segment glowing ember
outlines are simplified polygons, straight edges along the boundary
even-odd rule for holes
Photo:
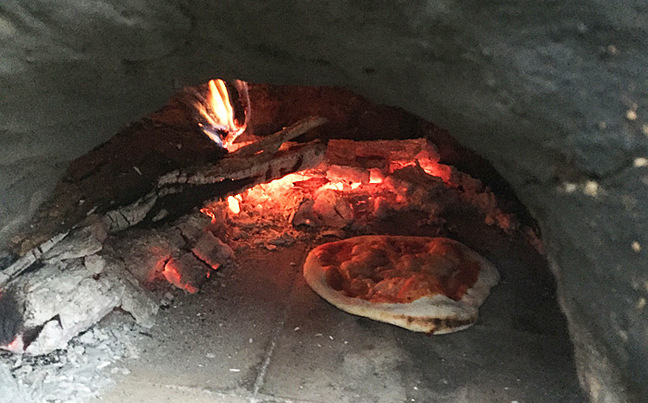
[[[237,220],[251,224],[262,218],[266,220],[292,221],[296,225],[305,224],[312,227],[323,226],[339,228],[354,223],[358,226],[364,225],[370,217],[382,216],[391,210],[406,208],[410,202],[409,185],[394,176],[397,171],[418,167],[421,174],[440,177],[444,183],[449,183],[453,168],[439,163],[434,150],[424,141],[412,141],[403,147],[398,143],[338,143],[332,141],[335,163],[325,162],[315,168],[288,174],[283,177],[264,184],[257,185],[237,195],[229,197],[201,211],[215,220],[215,212],[223,212],[238,216]],[[359,147],[361,160],[355,155],[347,153],[355,147]],[[408,147],[414,151],[409,155],[402,150]]]
[[[384,178],[383,174],[380,170],[375,168],[372,168],[369,170],[370,174],[370,178],[369,183],[374,184],[378,184],[383,182]]]
[[[281,195],[285,194],[290,189],[297,183],[307,180],[313,177],[313,175],[308,169],[297,173],[289,174],[281,178],[277,179],[265,184],[262,184],[252,187],[242,194],[237,196],[239,201],[244,201],[249,204],[257,206],[261,208],[269,202],[280,201],[281,203]]]
[[[423,159],[418,160],[418,161],[422,169],[429,175],[438,177],[442,179],[445,183],[451,182],[452,170],[449,166],[433,162],[434,161]]]
[[[343,182],[329,182],[318,189],[321,190],[327,190],[325,189],[337,190],[341,191],[345,189],[345,183]]]
[[[206,123],[199,123],[203,131],[209,138],[220,146],[231,152],[243,146],[239,144],[233,145],[236,139],[246,128],[246,122],[240,123],[235,118],[235,114],[227,88],[224,81],[220,79],[208,81],[209,91],[203,103],[199,102],[195,103],[194,105]],[[238,80],[236,82],[238,88],[247,94],[247,86],[245,82]]]
[[[4,349],[11,352],[16,353],[21,353],[23,352],[25,347],[22,335],[18,335],[11,343],[4,347],[2,348]]]
[[[239,214],[241,210],[240,207],[239,200],[236,198],[238,197],[230,196],[227,199],[229,210],[234,214]]]
[[[206,208],[202,208],[201,210],[200,208],[200,212],[210,217],[213,224],[214,223],[216,222],[216,217],[214,213],[210,209]]]
[[[175,265],[176,260],[172,259],[165,264],[162,273],[167,281],[172,284],[179,288],[183,289],[192,294],[196,293],[198,290],[198,288],[184,281],[178,269]]]
[[[232,240],[246,240],[255,239],[255,245],[265,238],[268,250],[328,229],[360,232],[379,230],[399,214],[404,214],[420,226],[437,225],[435,216],[441,208],[426,201],[438,194],[452,193],[449,189],[479,189],[481,183],[457,172],[450,166],[440,163],[435,147],[423,139],[400,141],[357,142],[347,140],[333,140],[328,143],[327,158],[317,167],[289,174],[267,183],[254,186],[236,195],[229,196],[204,208],[202,212],[212,217],[212,230],[226,234]],[[430,214],[431,219],[422,221],[410,211]],[[411,206],[433,206],[427,211],[413,210]],[[472,197],[470,202],[484,204],[483,200]]]

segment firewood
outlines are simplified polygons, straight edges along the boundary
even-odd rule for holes
[[[233,193],[237,193],[257,184],[279,178],[289,173],[313,167],[320,163],[324,156],[326,146],[316,141],[310,143],[293,145],[286,149],[278,151],[274,154],[264,152],[250,156],[226,158],[216,163],[175,171],[161,177],[153,191],[131,204],[109,212],[104,216],[109,233],[121,231],[144,221],[150,224],[156,224],[174,219],[209,200],[221,198]]]
[[[0,271],[0,289],[13,278],[17,276],[41,258],[42,255],[48,251],[69,233],[69,231],[54,236],[40,245],[30,250],[24,255],[13,262],[12,264]]]
[[[322,125],[328,121],[324,118],[315,116],[313,116],[303,119],[288,127],[251,144],[243,147],[236,151],[226,156],[225,158],[244,158],[255,154],[261,151],[273,154],[277,151],[282,144],[299,136],[314,128]]]
[[[325,118],[311,117],[302,120],[289,127],[223,157],[222,150],[209,150],[217,146],[186,129],[156,126],[155,122],[143,121],[129,128],[89,154],[73,162],[65,178],[57,186],[50,201],[45,203],[34,217],[31,229],[15,239],[10,246],[16,256],[22,257],[32,253],[40,254],[39,249],[60,234],[65,234],[94,212],[105,216],[109,223],[109,232],[121,230],[146,220],[150,223],[159,223],[175,218],[206,200],[208,192],[213,192],[211,197],[262,180],[264,175],[274,178],[277,172],[289,172],[293,167],[301,169],[308,167],[310,159],[319,158],[322,145],[290,147],[290,151],[278,150],[282,144],[324,123]],[[158,199],[177,202],[180,208],[174,208],[170,203],[156,210],[153,205],[162,205]],[[181,192],[204,195],[198,198],[177,196]],[[127,164],[129,159],[138,159],[138,166]],[[196,186],[188,191],[186,184]],[[278,161],[270,161],[276,153]],[[124,158],[115,158],[127,154]]]
[[[129,205],[109,211],[102,217],[108,233],[118,232],[139,223],[148,218],[149,222],[158,222],[162,212],[166,210],[165,219],[177,217],[209,199],[223,197],[234,192],[239,192],[253,185],[279,178],[288,173],[316,166],[323,158],[326,147],[318,141],[304,144],[293,145],[275,153],[264,152],[248,156],[235,153],[230,157],[214,163],[172,172],[161,177],[155,189]],[[0,288],[36,262],[49,250],[68,235],[69,231],[56,235],[30,250],[8,267],[0,272]],[[287,130],[294,136],[298,126],[302,129],[312,126],[313,122],[319,120],[312,120],[307,124],[293,126]],[[182,203],[174,203],[178,199],[182,199]]]
[[[95,218],[86,226],[70,233],[40,257],[38,267],[13,279],[3,289],[12,299],[0,299],[0,304],[15,304],[19,309],[21,317],[16,342],[4,347],[14,351],[37,355],[44,354],[65,346],[69,340],[98,321],[115,308],[119,307],[132,314],[140,325],[151,327],[157,310],[157,304],[147,291],[141,288],[119,259],[101,255],[102,243],[106,238],[106,229],[101,219]]]
[[[216,162],[176,170],[159,178],[150,191],[130,204],[117,207],[103,213],[95,212],[68,230],[51,238],[29,251],[0,273],[0,289],[12,298],[0,299],[0,307],[14,300],[21,309],[20,330],[15,343],[3,347],[30,354],[43,354],[63,347],[74,336],[87,329],[115,308],[119,307],[131,313],[140,324],[150,327],[157,309],[156,303],[125,268],[123,262],[103,250],[104,243],[111,234],[141,223],[156,225],[160,222],[178,217],[214,198],[221,198],[259,183],[270,181],[295,171],[310,168],[320,164],[327,147],[318,141],[302,144],[291,143],[279,149],[287,141],[324,122],[318,118],[309,118],[263,140],[261,145],[242,149]],[[187,277],[186,285],[198,286],[206,268],[211,270],[231,259],[226,248],[216,239],[202,236],[191,252],[170,260],[178,275]]]

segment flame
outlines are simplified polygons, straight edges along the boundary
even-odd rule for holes
[[[205,120],[206,124],[199,123],[203,131],[209,138],[220,146],[231,152],[242,146],[233,144],[237,137],[244,132],[247,126],[245,122],[241,124],[235,120],[235,115],[226,85],[224,81],[220,79],[213,79],[208,82],[209,91],[205,99],[204,103],[198,102],[194,105],[201,116]],[[242,81],[237,80],[238,86],[247,92],[247,85]]]

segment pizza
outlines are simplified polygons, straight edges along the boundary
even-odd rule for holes
[[[323,244],[313,249],[306,258],[303,269],[303,273],[307,283],[320,296],[338,308],[349,313],[400,326],[413,331],[442,334],[463,330],[476,322],[479,308],[489,295],[491,289],[499,280],[498,271],[492,264],[476,252],[459,242],[444,237],[432,237],[368,235]]]

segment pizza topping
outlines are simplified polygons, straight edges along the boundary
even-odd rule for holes
[[[323,298],[335,306],[349,313],[396,325],[410,330],[432,334],[445,334],[465,329],[476,322],[478,315],[478,309],[488,296],[490,289],[499,281],[499,275],[495,267],[484,258],[461,243],[447,238],[379,235],[366,235],[320,245],[309,253],[304,263],[304,277],[311,288]],[[442,295],[448,298],[426,298]]]
[[[456,244],[443,238],[429,238],[421,241],[409,239],[389,238],[382,238],[350,245],[346,242],[336,242],[326,245],[319,254],[319,259],[325,267],[327,283],[334,289],[342,292],[349,297],[360,298],[374,302],[407,303],[423,297],[441,294],[457,301],[471,288],[478,279],[480,268],[479,263],[468,258]]]
[[[335,266],[327,266],[323,268],[326,275],[326,280],[329,285],[334,289],[341,292],[344,288],[344,280]]]

